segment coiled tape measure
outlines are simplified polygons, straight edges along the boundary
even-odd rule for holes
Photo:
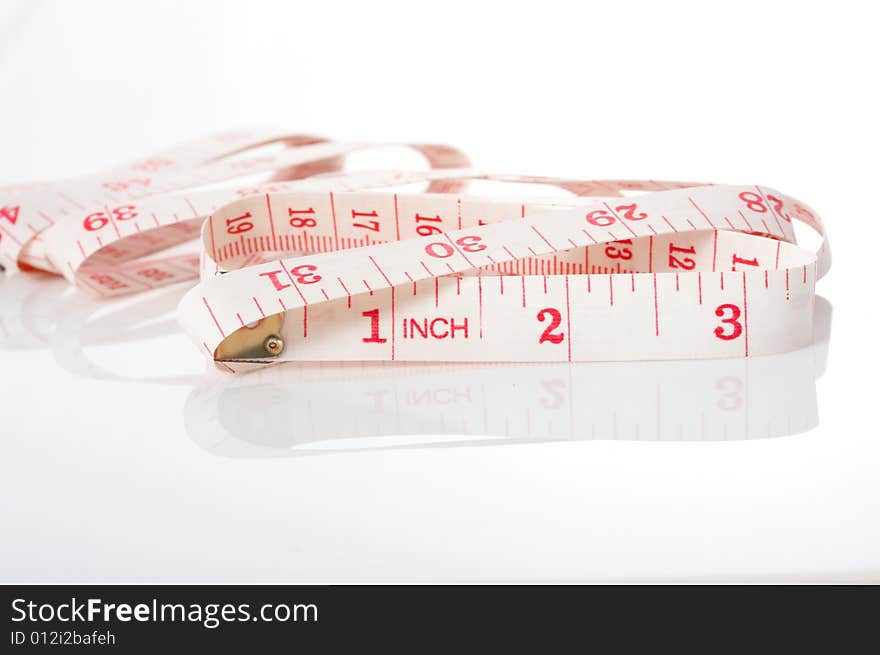
[[[469,169],[466,156],[447,146],[413,145],[431,167],[423,171],[343,171],[343,156],[373,146],[330,142],[315,137],[238,133],[215,136],[93,176],[0,189],[0,259],[8,272],[40,270],[59,274],[88,291],[108,296],[139,291],[200,276],[201,280],[180,301],[179,320],[194,342],[224,370],[241,371],[279,361],[605,361],[740,357],[790,351],[811,344],[816,280],[828,271],[831,257],[819,217],[807,205],[767,187],[648,181],[582,181],[485,174]],[[483,198],[462,193],[471,180],[556,185],[569,196],[522,201]],[[793,221],[803,222],[823,237],[817,252],[796,245]],[[422,194],[399,190],[418,181],[428,183]],[[200,250],[186,245],[200,235]],[[253,176],[271,177],[253,185]]]

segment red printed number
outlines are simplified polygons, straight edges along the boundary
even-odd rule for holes
[[[310,207],[308,210],[295,210],[291,208],[288,209],[288,214],[290,218],[289,222],[292,227],[298,228],[315,227],[317,223],[316,219],[310,216],[315,214],[315,209]]]
[[[753,266],[757,267],[759,264],[757,258],[750,259],[746,259],[742,258],[735,254],[734,254],[732,258],[732,270],[736,272],[736,265],[739,264],[744,265]]]
[[[687,270],[691,270],[695,268],[695,260],[689,257],[678,257],[673,253],[685,253],[695,255],[695,246],[691,246],[686,248],[678,247],[670,243],[669,250],[668,265],[672,268],[679,268]]]
[[[465,252],[473,253],[487,249],[486,245],[481,243],[481,237],[470,235],[459,238],[454,242]],[[435,242],[425,246],[425,252],[429,255],[436,258],[447,258],[453,255],[455,250],[450,244],[439,242]]]
[[[416,231],[420,236],[428,236],[432,234],[437,234],[442,231],[439,226],[427,224],[427,222],[442,222],[441,216],[423,216],[417,213],[415,215],[415,220],[417,224]]]
[[[352,224],[355,227],[367,229],[373,231],[379,231],[380,228],[378,220],[371,220],[365,223],[356,222]],[[353,220],[360,217],[369,217],[378,218],[378,214],[376,210],[369,212],[358,212],[352,209],[351,214]]]
[[[465,236],[456,240],[456,244],[461,247],[463,251],[471,253],[478,252],[487,249],[486,245],[480,243],[482,239],[478,236]]]
[[[586,221],[593,225],[600,227],[606,227],[615,223],[616,219],[612,216],[610,211],[602,210],[594,210],[586,214]],[[614,208],[614,211],[622,215],[625,219],[633,221],[643,220],[649,217],[647,214],[639,209],[637,204],[633,204],[619,205]]]
[[[4,218],[9,221],[13,225],[15,225],[19,215],[20,207],[18,206],[5,206],[0,209],[0,217]]]
[[[791,218],[789,214],[783,212],[783,206],[784,204],[782,200],[772,195],[767,194],[767,198],[773,206],[774,211],[786,221],[791,222]]]
[[[615,219],[605,210],[597,210],[586,213],[586,221],[596,226],[602,227],[606,227],[615,223]]]
[[[386,343],[388,339],[379,337],[380,330],[379,317],[379,309],[374,309],[362,312],[362,316],[370,319],[370,337],[361,338],[364,343]]]
[[[625,247],[619,248],[613,245],[608,245],[605,249],[605,256],[611,259],[618,259],[629,260],[633,257],[631,249]],[[632,245],[632,240],[628,239],[626,240],[621,240],[610,242],[613,244],[625,244]]]
[[[727,303],[719,305],[714,312],[721,320],[722,325],[715,328],[714,333],[717,338],[724,340],[731,340],[735,339],[741,335],[743,331],[743,327],[739,320],[741,313],[740,308],[734,304]]]
[[[738,196],[745,204],[748,209],[756,213],[766,213],[768,210],[763,198],[760,194],[753,192],[743,192]],[[791,217],[783,211],[784,204],[782,200],[775,196],[768,194],[767,199],[772,205],[774,212],[790,223]]]
[[[105,212],[96,212],[84,217],[83,226],[87,231],[96,231],[106,226],[110,220]],[[114,220],[121,221],[130,220],[137,217],[136,207],[131,205],[117,207],[111,210],[111,214]]]
[[[232,234],[239,234],[247,232],[255,226],[253,224],[249,219],[253,218],[250,212],[247,212],[240,216],[232,218],[226,220],[227,233]]]
[[[627,205],[620,205],[615,208],[616,212],[622,213],[623,217],[629,220],[644,220],[649,216],[644,212],[638,211],[637,204],[631,204]]]
[[[537,320],[543,323],[549,316],[550,323],[539,338],[538,343],[549,342],[554,344],[558,344],[562,342],[564,338],[564,333],[552,333],[561,325],[561,315],[560,311],[554,308],[544,308],[537,313]]]
[[[743,192],[739,194],[739,198],[743,201],[749,210],[758,213],[767,213],[767,207],[764,202],[762,197],[758,194],[754,192]]]
[[[319,282],[322,278],[322,276],[313,273],[317,270],[317,266],[310,264],[304,264],[295,267],[290,270],[290,273],[297,283],[306,284],[313,284]]]

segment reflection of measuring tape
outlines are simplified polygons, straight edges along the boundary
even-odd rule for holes
[[[655,182],[581,182],[479,175],[461,170],[436,170],[420,173],[339,174],[341,156],[363,146],[334,144],[307,137],[267,138],[233,136],[192,146],[96,178],[4,191],[0,227],[5,264],[58,271],[73,282],[108,296],[192,277],[199,263],[192,253],[142,259],[194,235],[202,221],[202,282],[181,301],[180,318],[189,335],[225,369],[238,370],[282,360],[553,361],[732,357],[794,350],[810,343],[815,280],[826,272],[831,260],[824,240],[817,254],[795,246],[793,218],[823,232],[818,217],[804,205],[768,188],[756,186],[708,186]],[[454,195],[467,179],[473,178],[554,184],[576,194],[571,198],[521,203]],[[435,169],[459,167],[467,162],[457,151],[437,146],[417,146]],[[258,171],[291,181],[259,187],[229,186],[230,181]],[[395,193],[396,186],[421,180],[431,181],[427,194]],[[288,145],[283,151],[261,154],[258,147],[268,141]],[[226,183],[220,190],[198,187]]]

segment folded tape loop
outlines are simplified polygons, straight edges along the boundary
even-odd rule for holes
[[[234,133],[197,141],[97,175],[58,182],[0,188],[0,257],[7,268],[59,273],[78,286],[104,297],[133,292],[201,276],[201,281],[180,301],[179,319],[187,333],[224,370],[239,371],[280,361],[590,361],[738,357],[796,350],[810,343],[816,280],[830,267],[830,254],[819,217],[803,203],[767,187],[652,181],[593,181],[489,174],[473,170],[464,154],[443,145],[411,145],[429,163],[429,170],[344,170],[344,156],[376,146],[360,143],[338,143],[306,135]],[[498,199],[462,193],[468,183],[485,181],[556,186],[568,194],[534,198]],[[815,253],[797,245],[792,221],[800,221],[818,232],[823,241]],[[428,183],[424,192],[410,192],[413,183]]]

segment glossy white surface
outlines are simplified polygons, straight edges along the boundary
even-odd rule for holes
[[[506,31],[483,32],[498,16],[475,3],[431,17],[432,34],[448,47],[426,47],[426,24],[403,5],[348,7],[220,3],[76,3],[9,3],[1,11],[0,76],[8,102],[0,103],[0,184],[88,171],[194,135],[241,124],[283,126],[352,138],[449,140],[489,169],[586,177],[655,177],[767,183],[808,201],[829,223],[835,264],[821,283],[815,347],[777,357],[727,361],[517,366],[293,366],[235,378],[212,371],[177,328],[173,314],[180,287],[112,302],[94,302],[59,279],[29,276],[0,279],[0,582],[234,582],[880,580],[880,444],[877,425],[877,209],[875,202],[878,103],[869,66],[880,54],[867,20],[839,6],[833,15],[800,7],[791,14],[768,2],[708,12],[700,4],[598,8],[570,16],[570,2],[506,19]],[[481,47],[455,49],[451,34]]]

